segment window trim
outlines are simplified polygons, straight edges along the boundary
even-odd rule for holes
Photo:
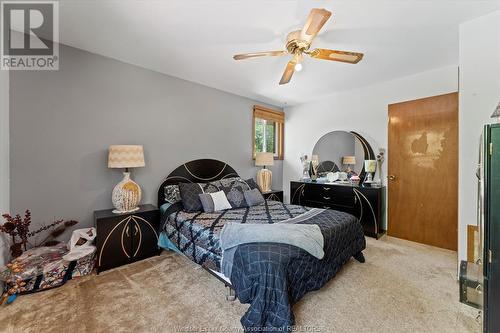
[[[276,110],[257,105],[253,105],[252,130],[252,156],[254,160],[256,156],[255,137],[255,122],[256,118],[263,119],[263,120],[272,121],[276,123],[276,137],[278,141],[277,144],[277,155],[273,156],[275,160],[284,160],[284,132],[285,112]]]

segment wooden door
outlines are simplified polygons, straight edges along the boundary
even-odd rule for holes
[[[458,202],[458,92],[443,95],[389,105],[388,172],[388,235],[430,245],[457,251]]]

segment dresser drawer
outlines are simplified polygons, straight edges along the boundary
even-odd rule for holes
[[[333,185],[317,183],[303,182],[290,182],[290,197],[291,203],[311,207],[331,209],[348,213],[358,218],[364,229],[365,235],[378,238],[385,232],[383,229],[383,222],[385,214],[385,187],[366,187],[354,185]]]
[[[341,211],[355,215],[355,207],[351,206],[339,205],[331,202],[329,203],[325,202],[309,201],[305,201],[304,205],[308,207],[312,207],[328,209],[336,210]]]
[[[321,204],[338,206],[351,208],[355,206],[355,197],[353,193],[352,187],[347,187],[333,185],[315,184],[306,184],[304,191],[304,200]]]

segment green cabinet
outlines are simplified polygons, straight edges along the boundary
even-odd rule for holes
[[[484,332],[500,332],[500,124],[486,125],[484,131],[484,187],[484,233],[485,237],[484,256],[483,260],[484,264],[484,286],[485,290],[484,297],[485,314],[484,327]]]

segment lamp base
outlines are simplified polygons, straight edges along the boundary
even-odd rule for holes
[[[140,186],[131,179],[129,172],[123,172],[124,178],[117,184],[113,190],[112,195],[112,202],[114,207],[117,208],[112,212],[117,214],[124,213],[129,213],[135,211],[139,209],[138,205],[141,199],[141,190]]]
[[[363,182],[363,184],[370,184],[374,183],[372,174],[371,172],[367,172],[365,176],[365,178]]]
[[[141,207],[136,207],[136,208],[126,211],[121,211],[116,209],[112,210],[112,213],[117,214],[122,214],[131,213],[139,210],[140,208]]]
[[[262,192],[267,192],[271,191],[272,177],[272,172],[268,169],[262,169],[258,171],[257,176],[257,183],[260,188]]]

